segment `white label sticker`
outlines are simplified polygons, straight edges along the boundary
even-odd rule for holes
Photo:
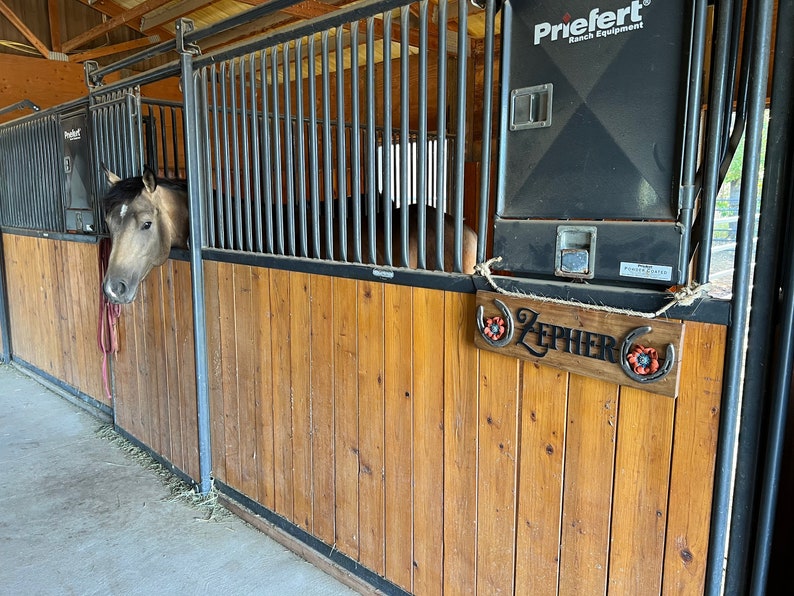
[[[673,268],[668,266],[634,263],[620,262],[620,276],[626,277],[664,281],[671,281]]]

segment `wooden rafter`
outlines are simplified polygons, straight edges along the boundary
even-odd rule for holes
[[[107,46],[100,47],[80,53],[69,56],[69,62],[82,62],[100,57],[114,54],[145,47],[159,42],[161,38],[157,35],[147,37]]]
[[[173,0],[148,0],[130,9],[122,12],[113,17],[109,20],[63,43],[63,51],[67,52],[73,50],[98,37],[122,25],[129,25],[140,19],[143,15],[172,1]],[[136,28],[137,24],[132,27]]]
[[[126,9],[111,0],[101,0],[97,1],[89,0],[78,0],[78,1],[104,15],[112,18],[122,14]],[[126,26],[142,34],[155,34],[160,35],[162,39],[170,39],[176,37],[173,30],[169,30],[164,27],[155,27],[145,33],[140,26],[140,22],[127,22]]]
[[[19,18],[8,6],[3,0],[0,0],[0,11],[23,36],[46,58],[50,58],[50,51]]]
[[[148,31],[154,28],[171,23],[178,18],[191,13],[212,4],[213,0],[185,0],[177,3],[173,6],[149,15],[145,15],[141,20],[141,31]]]
[[[58,0],[48,0],[48,13],[51,36],[51,42],[53,51],[57,52],[61,52],[61,42],[60,21],[59,4]]]

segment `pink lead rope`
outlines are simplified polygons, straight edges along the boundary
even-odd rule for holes
[[[111,247],[111,241],[107,238],[101,238],[99,244],[99,271],[100,285],[99,289],[100,307],[97,336],[98,346],[103,355],[102,366],[102,373],[105,392],[108,399],[112,404],[112,395],[110,387],[109,355],[118,352],[117,324],[121,311],[121,306],[110,302],[103,292],[102,283],[107,269]]]

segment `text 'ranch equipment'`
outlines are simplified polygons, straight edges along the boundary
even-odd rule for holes
[[[608,280],[669,286],[686,282],[693,200],[681,171],[696,152],[684,142],[691,21],[683,2],[651,0],[570,0],[562,3],[509,0],[504,4],[502,119],[498,193],[493,255],[503,257],[503,270],[570,278]]]

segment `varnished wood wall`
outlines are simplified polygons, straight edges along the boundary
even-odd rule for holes
[[[141,285],[134,303],[122,306],[119,324],[119,351],[114,361],[115,399],[115,423],[122,429],[146,445],[193,479],[200,480],[198,454],[194,348],[190,268],[187,262],[170,260],[161,267],[153,269]]]
[[[680,397],[673,400],[474,349],[474,296],[462,294],[235,265],[205,263],[214,476],[405,589],[420,594],[596,594],[702,593],[704,582],[725,333],[724,327],[693,323],[687,325]]]
[[[102,383],[102,354],[97,345],[97,325],[99,310],[99,282],[97,245],[93,243],[63,241],[9,234],[3,234],[12,349],[14,355],[102,403],[110,405]]]

